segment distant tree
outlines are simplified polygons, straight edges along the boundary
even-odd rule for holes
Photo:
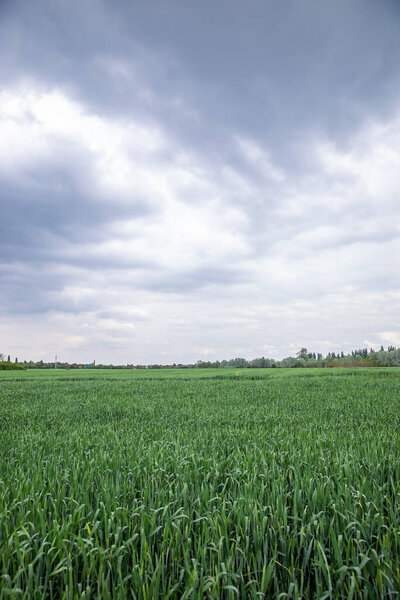
[[[308,353],[308,352],[307,348],[303,347],[296,353],[296,355],[299,359],[303,359],[306,360],[309,358]]]
[[[249,367],[252,368],[264,368],[265,366],[265,358],[263,357],[259,358],[256,358],[250,361],[249,363]]]
[[[245,368],[248,366],[248,362],[245,358],[237,357],[228,361],[229,366],[235,368]]]
[[[299,359],[297,359],[293,357],[286,357],[280,361],[279,366],[283,368],[293,368],[297,366],[298,364]]]

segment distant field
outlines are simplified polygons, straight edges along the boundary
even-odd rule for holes
[[[398,598],[400,587],[400,369],[369,369],[167,370],[93,370],[0,372],[0,598],[54,599],[107,598],[236,599],[277,598]]]
[[[390,374],[400,378],[400,367],[364,367],[350,368],[342,367],[340,368],[309,368],[305,369],[287,368],[266,369],[256,368],[171,368],[149,369],[59,369],[30,369],[23,371],[0,371],[0,382],[5,379],[29,379],[41,377],[45,379],[54,378],[62,380],[67,379],[86,378],[99,380],[104,379],[122,380],[151,379],[199,379],[209,378],[228,379],[235,377],[253,379],[285,377],[307,377],[316,375],[320,376],[339,377],[364,373],[381,373]]]

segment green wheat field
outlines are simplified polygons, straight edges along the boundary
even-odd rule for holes
[[[319,369],[118,371],[114,370],[0,372],[0,598],[55,599],[202,599],[399,598],[400,586],[400,369]]]

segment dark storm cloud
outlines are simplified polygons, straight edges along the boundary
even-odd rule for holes
[[[173,99],[186,98],[197,108],[202,124],[195,133],[199,141],[222,141],[227,129],[243,130],[268,137],[280,151],[305,127],[316,127],[344,137],[367,114],[392,109],[400,89],[400,45],[398,39],[400,8],[397,2],[352,1],[328,2],[292,0],[284,3],[268,2],[158,2],[150,3],[128,2],[115,6],[101,2],[72,3],[52,2],[8,4],[3,10],[2,43],[8,57],[1,68],[3,77],[9,81],[23,74],[66,87],[86,102],[116,114],[151,106],[152,116],[172,118],[174,127],[186,129],[181,135],[189,135],[194,123],[186,122]],[[191,135],[189,143],[197,143]]]
[[[8,260],[27,258],[31,260],[46,260],[46,243],[55,250],[64,240],[73,244],[77,242],[100,242],[106,235],[102,226],[112,221],[143,217],[151,212],[148,206],[141,202],[119,205],[117,210],[114,204],[96,202],[90,195],[84,195],[70,175],[60,168],[51,168],[47,165],[35,171],[35,183],[28,186],[13,185],[0,179],[0,198],[2,210],[2,217],[0,223],[0,237],[3,250],[1,259]],[[53,180],[57,185],[51,186]],[[83,255],[80,260],[86,260]],[[29,250],[29,256],[25,255]]]

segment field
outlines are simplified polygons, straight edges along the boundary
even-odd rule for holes
[[[58,599],[99,598],[177,599],[336,598],[398,598],[400,587],[400,369],[385,369],[198,371],[38,371],[0,372],[0,598]]]

